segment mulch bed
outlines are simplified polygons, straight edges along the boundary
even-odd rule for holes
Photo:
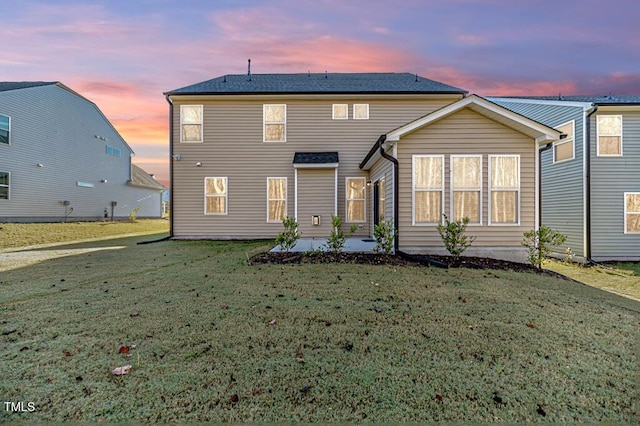
[[[426,265],[447,268],[461,268],[507,270],[519,272],[536,272],[565,278],[564,276],[548,270],[541,271],[527,264],[489,258],[460,256],[461,257],[431,255],[427,256],[421,255],[390,255],[370,253],[330,253],[324,252],[320,253],[278,252],[268,252],[256,255],[249,260],[249,265],[288,264],[294,264],[309,263],[313,264],[336,263],[341,263],[375,265]]]

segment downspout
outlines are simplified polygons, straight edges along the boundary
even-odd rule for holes
[[[399,164],[396,158],[386,153],[382,145],[386,139],[386,135],[382,134],[378,140],[378,144],[381,156],[389,161],[393,162],[393,177],[394,175],[393,192],[394,208],[393,208],[395,237],[394,238],[394,246],[396,253],[399,251],[399,228],[398,224],[399,210]]]
[[[170,227],[169,234],[169,238],[172,238],[174,234],[173,232],[174,218],[173,211],[174,207],[173,192],[173,185],[174,181],[173,174],[173,110],[174,106],[168,95],[166,95],[166,99],[169,104],[170,108],[169,136],[170,148],[169,162],[170,170],[170,210],[169,221]]]
[[[585,204],[586,210],[585,218],[586,224],[585,234],[586,244],[586,251],[585,256],[588,262],[593,263],[595,262],[591,259],[591,178],[590,180],[591,169],[591,116],[598,111],[598,106],[594,104],[591,111],[585,116],[586,135],[583,148],[586,156],[585,166],[586,172],[585,176],[586,184]]]

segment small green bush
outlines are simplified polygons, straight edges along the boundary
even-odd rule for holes
[[[294,217],[285,217],[282,222],[285,229],[276,236],[276,243],[280,248],[282,250],[288,252],[294,247],[296,243],[299,238],[298,228],[298,224]]]
[[[463,219],[451,222],[445,214],[443,214],[445,224],[438,224],[438,231],[443,241],[445,247],[450,254],[455,257],[460,256],[466,249],[472,245],[476,238],[475,236],[469,237],[465,234],[466,228],[469,222],[469,217],[464,217]]]
[[[332,230],[329,237],[327,239],[326,245],[325,245],[328,250],[334,253],[339,253],[343,251],[345,246],[346,238],[343,229],[342,231],[343,220],[340,216],[336,216],[332,215]],[[357,229],[357,225],[353,224],[350,228],[350,235],[354,233]]]
[[[566,236],[542,224],[538,230],[534,230],[528,231],[523,234],[523,240],[521,244],[527,248],[528,254],[527,260],[534,266],[541,270],[543,258],[546,258],[551,251],[552,247],[562,245],[566,240]]]
[[[137,215],[140,210],[141,210],[142,206],[137,206],[130,212],[129,217],[130,222],[134,222],[134,224],[137,220]]]
[[[385,221],[380,222],[374,226],[374,237],[376,241],[376,245],[374,249],[375,252],[381,252],[385,254],[389,254],[393,251],[394,240],[396,233],[396,231],[393,226],[393,221],[390,219]]]

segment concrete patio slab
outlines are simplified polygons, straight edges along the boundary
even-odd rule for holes
[[[372,253],[376,245],[375,240],[365,237],[350,237],[345,240],[344,252],[368,252]],[[295,252],[305,252],[317,250],[328,251],[326,247],[327,239],[325,238],[300,238],[295,245],[290,251]],[[270,250],[272,252],[281,252],[280,247],[277,246]]]

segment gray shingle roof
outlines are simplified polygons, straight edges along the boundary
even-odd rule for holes
[[[227,75],[170,91],[165,95],[184,94],[256,94],[279,93],[304,94],[308,93],[347,94],[390,93],[443,93],[466,94],[465,90],[408,73],[304,73],[302,74],[264,74],[240,75]]]
[[[338,152],[296,152],[294,155],[293,164],[327,164],[338,163],[339,159]]]
[[[0,82],[0,92],[7,91],[15,90],[34,87],[50,85],[56,84],[58,82],[52,82],[37,81],[33,82]]]
[[[131,164],[132,170],[132,180],[128,183],[133,186],[142,187],[152,189],[161,190],[165,189],[163,185],[156,181],[154,177],[135,164]]]
[[[636,104],[640,104],[640,95],[613,95],[574,95],[536,96],[503,96],[500,98],[516,98],[536,100],[560,101],[579,102],[588,102],[600,105],[615,105]]]

